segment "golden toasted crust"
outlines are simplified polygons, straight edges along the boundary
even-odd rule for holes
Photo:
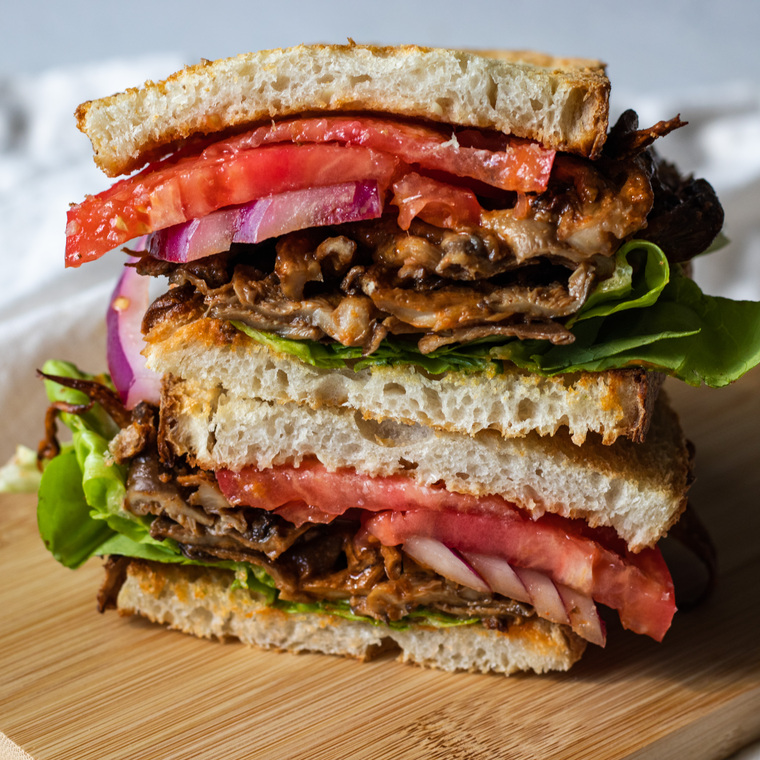
[[[560,57],[538,51],[522,50],[475,49],[466,51],[473,54],[513,62],[522,62],[549,69],[560,70],[586,70],[603,76],[607,65],[600,60],[577,57]]]
[[[92,140],[96,163],[111,177],[126,173],[171,150],[188,137],[242,130],[258,122],[305,113],[342,112],[383,112],[411,118],[497,130],[538,141],[552,148],[596,157],[604,142],[608,120],[609,83],[600,62],[581,59],[561,59],[537,53],[490,51],[486,54],[412,46],[377,47],[352,44],[302,46],[287,49],[263,51],[188,67],[162,81],[80,105],[76,113],[79,128]]]

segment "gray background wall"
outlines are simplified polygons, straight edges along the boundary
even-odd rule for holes
[[[608,63],[617,91],[646,89],[664,93],[723,82],[737,77],[760,81],[760,2],[753,0],[638,0],[631,2],[592,0],[521,0],[381,0],[321,0],[317,2],[240,0],[167,2],[156,0],[67,0],[2,0],[0,28],[0,74],[31,73],[59,64],[77,64],[99,59],[169,51],[180,53],[188,63],[259,49],[309,42],[340,42],[350,36],[358,42],[407,43],[469,47],[533,48],[560,54],[602,58]]]

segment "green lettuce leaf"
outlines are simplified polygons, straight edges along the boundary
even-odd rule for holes
[[[696,386],[722,387],[734,381],[760,362],[760,302],[737,301],[703,294],[697,284],[676,271],[655,304],[648,308],[614,313],[607,317],[596,317],[578,323],[573,330],[577,340],[569,346],[550,346],[538,341],[513,342],[491,350],[492,357],[510,361],[521,367],[546,375],[577,371],[594,371],[633,366],[657,369]]]
[[[670,275],[669,263],[663,251],[656,245],[646,241],[633,240],[627,243],[618,250],[615,257],[615,269],[610,277],[598,283],[577,314],[565,324],[569,327],[579,321],[596,317],[602,317],[630,309],[645,308],[654,304],[669,281]]]
[[[489,338],[462,345],[447,346],[423,356],[412,342],[388,337],[374,354],[363,358],[360,348],[305,340],[293,340],[251,329],[239,322],[232,322],[237,329],[278,352],[294,355],[307,363],[324,368],[350,368],[357,371],[367,367],[414,364],[435,375],[450,371],[499,373],[505,361],[542,375],[632,367],[641,367],[665,372],[690,384],[720,387],[732,382],[760,362],[760,302],[738,301],[706,295],[676,267],[671,271],[665,253],[652,242],[633,240],[623,245],[616,255],[613,276],[597,284],[582,308],[567,324],[576,339],[571,345],[555,346],[547,341]]]
[[[495,372],[500,370],[487,354],[495,342],[500,342],[504,338],[486,339],[461,346],[444,347],[425,355],[421,354],[415,344],[391,337],[385,339],[371,356],[362,357],[362,347],[350,347],[335,343],[322,343],[311,340],[295,340],[256,330],[238,321],[232,321],[233,326],[253,339],[278,352],[292,355],[313,366],[328,369],[343,369],[350,368],[356,371],[373,366],[388,366],[411,364],[419,366],[432,374],[439,374],[452,370],[468,372]]]
[[[314,613],[331,614],[345,619],[386,626],[398,630],[408,630],[414,624],[442,628],[477,624],[481,622],[480,618],[462,618],[428,608],[420,608],[408,614],[399,621],[381,621],[352,613],[349,603],[344,601],[336,602],[304,603],[285,602],[280,600],[271,606],[289,612]]]
[[[104,522],[91,519],[90,512],[83,490],[81,470],[78,465],[75,452],[69,447],[49,462],[44,471],[38,495],[37,521],[40,534],[47,548],[60,563],[70,568],[76,568],[96,553],[113,532]]]
[[[281,600],[273,579],[263,568],[247,563],[228,561],[203,562],[186,558],[172,539],[154,539],[150,534],[151,518],[133,515],[122,508],[126,490],[126,469],[113,461],[108,451],[108,442],[118,429],[102,408],[96,405],[83,415],[65,413],[60,416],[72,433],[72,441],[62,447],[61,452],[47,464],[42,475],[38,495],[37,521],[40,534],[47,548],[60,563],[69,568],[76,568],[92,557],[114,554],[159,562],[211,566],[235,572],[234,586],[246,589],[261,601],[285,612],[310,612],[333,615],[376,624],[376,620],[354,614],[347,603],[335,602],[304,604]],[[408,628],[412,621],[440,627],[475,623],[479,619],[462,619],[432,610],[421,609],[393,625],[398,628]],[[75,404],[86,403],[88,399],[81,393],[47,380],[46,388],[51,401],[62,400]],[[63,362],[47,362],[44,367],[45,373],[90,380],[105,380],[79,371],[74,365]]]
[[[120,533],[137,545],[155,546],[161,544],[149,535],[149,520],[131,514],[122,509],[126,488],[126,468],[114,462],[108,450],[108,444],[119,428],[100,405],[95,404],[84,414],[61,413],[61,420],[72,432],[72,440],[44,469],[38,494],[37,517],[41,535],[55,557],[67,567],[78,567],[92,555],[110,553],[101,547]],[[68,362],[47,361],[42,370],[47,374],[103,382],[110,386],[110,381],[103,376],[95,376],[84,373]],[[85,404],[90,400],[82,393],[46,379],[45,385],[50,401],[63,401],[73,404]]]

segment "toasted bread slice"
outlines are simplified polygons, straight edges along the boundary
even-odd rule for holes
[[[147,82],[143,87],[82,104],[77,111],[78,127],[91,139],[97,164],[109,177],[124,174],[169,151],[185,138],[242,129],[259,122],[306,113],[343,112],[379,112],[449,124],[491,129],[539,141],[548,147],[594,157],[601,151],[608,123],[609,82],[601,62],[579,59],[561,59],[534,53],[478,53],[417,47],[377,47],[353,44],[341,45],[313,45],[253,53],[185,68],[160,83]]]
[[[246,644],[295,652],[312,651],[366,660],[391,648],[400,653],[399,660],[449,671],[460,670],[509,674],[519,671],[567,670],[583,653],[586,643],[567,627],[535,617],[513,625],[505,631],[488,629],[479,624],[441,628],[413,624],[404,629],[321,613],[291,613],[269,607],[249,592],[235,585],[234,573],[214,568],[170,565],[132,560],[127,568],[125,581],[117,598],[117,609],[123,614],[138,614],[186,633],[205,638],[238,638]]]
[[[505,437],[521,437],[533,432],[547,437],[566,428],[575,444],[582,444],[589,433],[599,434],[606,445],[622,436],[637,442],[644,441],[651,419],[651,412],[663,380],[661,374],[634,369],[544,377],[507,365],[490,373],[449,372],[436,376],[410,365],[339,370],[314,367],[293,356],[276,352],[215,319],[199,319],[177,327],[170,321],[160,323],[148,334],[147,365],[161,374],[190,377],[211,387],[220,387],[235,394],[269,401],[302,403],[313,408],[334,407],[354,409],[365,418],[380,422],[387,419],[473,435],[483,430],[495,430]]]
[[[547,438],[532,434],[523,438],[505,439],[495,431],[485,430],[473,436],[387,420],[377,423],[350,409],[310,407],[291,403],[273,403],[240,395],[221,386],[209,386],[205,380],[166,379],[162,396],[162,435],[175,453],[208,470],[226,469],[237,470],[250,465],[262,469],[316,458],[331,471],[349,467],[369,476],[405,475],[420,485],[443,485],[451,491],[478,496],[499,495],[538,518],[544,511],[586,520],[591,526],[611,526],[634,552],[653,545],[676,521],[685,508],[691,480],[692,452],[683,435],[677,418],[661,394],[646,442],[635,444],[623,439],[608,447],[594,440],[577,447],[565,432]]]

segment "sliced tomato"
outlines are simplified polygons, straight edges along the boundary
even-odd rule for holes
[[[507,522],[492,515],[463,514],[451,511],[412,510],[405,512],[380,512],[367,517],[363,527],[385,545],[394,546],[418,536],[433,538],[453,549],[500,557],[516,566],[538,570],[550,576],[553,581],[577,590],[618,611],[623,626],[660,641],[670,626],[676,608],[672,580],[659,550],[647,548],[638,554],[619,554],[605,545],[603,532],[599,532],[599,541],[593,541],[583,536],[585,532],[573,527],[575,522],[547,514],[535,521]]]
[[[546,189],[556,153],[530,140],[500,134],[486,135],[470,129],[463,132],[466,137],[461,145],[452,129],[372,117],[331,116],[318,118],[294,119],[260,127],[242,135],[214,144],[206,150],[210,153],[229,153],[274,142],[310,143],[332,141],[347,145],[360,145],[395,155],[405,163],[462,177],[467,177],[504,190],[526,192],[541,192]]]
[[[187,156],[117,183],[107,191],[87,198],[68,212],[66,266],[79,266],[138,236],[206,215],[222,207],[236,205],[283,192],[356,181],[375,180],[384,191],[399,165],[396,157],[364,147],[329,144],[294,145],[282,144],[235,152],[230,155],[219,153]]]
[[[549,513],[535,520],[499,496],[478,497],[450,492],[444,488],[420,486],[404,475],[371,478],[349,469],[330,472],[313,460],[297,468],[288,465],[265,470],[219,471],[216,476],[222,491],[231,503],[270,510],[295,523],[327,522],[351,509],[365,510],[364,527],[386,545],[400,545],[412,536],[434,538],[452,549],[503,558],[516,566],[541,571],[556,581],[617,610],[625,627],[660,640],[670,625],[675,609],[672,580],[658,549],[648,549],[633,555],[611,529],[592,529],[583,520],[571,520]]]
[[[498,141],[498,150],[463,146],[437,128],[369,117],[329,117],[286,121],[260,127],[244,134],[213,143],[205,139],[158,163],[71,208],[68,214],[66,266],[79,266],[140,235],[201,217],[224,206],[240,204],[282,192],[353,181],[376,180],[384,193],[399,165],[418,165],[432,171],[469,178],[505,190],[536,193],[546,189],[555,154],[530,141],[505,136]]]
[[[475,195],[471,190],[446,183],[410,171],[393,184],[393,198],[391,202],[399,208],[398,224],[401,229],[408,230],[413,219],[418,216],[423,220],[436,226],[451,229],[477,225],[480,220],[481,207]]]
[[[331,471],[315,460],[308,460],[299,466],[283,465],[263,470],[248,467],[238,471],[220,470],[215,473],[224,496],[234,505],[255,507],[272,511],[294,503],[305,503],[333,517],[340,516],[350,509],[358,508],[369,511],[426,509],[437,511],[448,509],[499,515],[503,519],[524,519],[515,505],[498,496],[479,497],[451,492],[441,487],[420,486],[404,475],[369,477],[350,468]],[[305,511],[302,522],[313,521]]]

